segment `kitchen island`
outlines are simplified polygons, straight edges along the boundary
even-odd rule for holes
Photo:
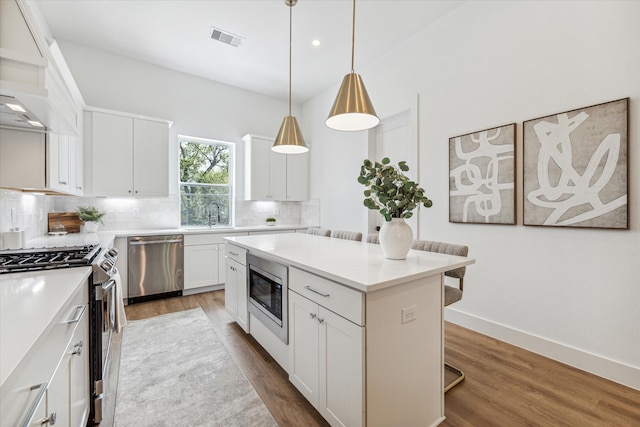
[[[253,255],[288,267],[288,345],[274,345],[278,340],[269,339],[261,322],[252,316],[249,323],[250,332],[289,373],[289,379],[332,425],[361,426],[419,426],[439,425],[444,419],[443,364],[443,272],[475,263],[474,259],[412,250],[404,261],[385,259],[379,245],[297,233],[293,234],[229,237],[225,239],[229,247],[238,247]],[[284,346],[287,357],[282,357]]]

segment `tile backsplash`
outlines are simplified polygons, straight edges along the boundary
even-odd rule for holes
[[[30,239],[47,234],[47,213],[52,212],[75,212],[78,206],[93,206],[108,212],[103,219],[102,230],[169,229],[180,227],[179,196],[171,196],[167,198],[143,199],[127,199],[62,196],[51,196],[0,189],[0,233],[15,228],[26,230],[26,238]],[[262,226],[266,217],[275,217],[280,225],[295,225],[312,226],[320,224],[320,199],[312,199],[306,202],[261,202],[237,200],[234,205],[235,226],[241,227],[252,226]]]

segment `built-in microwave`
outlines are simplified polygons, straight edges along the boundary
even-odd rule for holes
[[[288,345],[288,330],[287,297],[288,287],[287,282],[288,270],[286,266],[261,258],[249,253],[247,257],[249,280],[249,299],[248,310],[281,340]]]

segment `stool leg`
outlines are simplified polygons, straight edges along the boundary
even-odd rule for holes
[[[465,377],[463,372],[459,369],[445,362],[444,364],[444,368],[452,372],[458,376],[458,377],[444,388],[444,392],[446,393],[447,392],[462,381],[463,381]]]

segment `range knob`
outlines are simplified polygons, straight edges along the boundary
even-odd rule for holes
[[[118,254],[118,250],[116,248],[112,248],[108,250],[108,253],[110,256],[115,258]]]

